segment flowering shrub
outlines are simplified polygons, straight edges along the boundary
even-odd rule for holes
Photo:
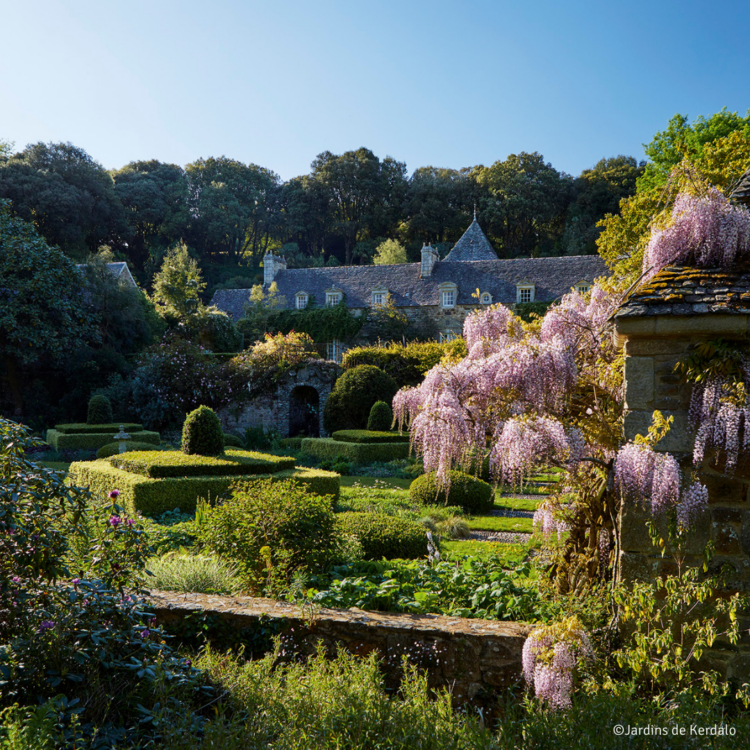
[[[750,254],[750,212],[742,207],[732,205],[717,188],[711,187],[704,196],[696,196],[683,192],[677,198],[673,207],[670,226],[653,232],[644,256],[643,269],[649,279],[665,266],[675,263],[688,263],[701,267],[730,267],[737,261],[746,260]]]
[[[523,647],[522,657],[524,677],[529,687],[534,689],[536,697],[545,702],[552,708],[570,707],[575,675],[582,662],[593,658],[593,652],[589,639],[577,617],[569,617],[562,621],[535,629],[527,638]]]
[[[65,697],[64,722],[77,714],[79,726],[105,746],[141,735],[141,720],[159,700],[159,687],[165,680],[189,690],[198,674],[167,647],[137,592],[136,576],[143,568],[149,545],[142,531],[117,503],[116,491],[103,502],[96,502],[87,491],[66,485],[62,474],[33,464],[24,455],[35,444],[23,427],[2,419],[0,427],[0,705],[13,703],[32,704],[58,696]],[[144,706],[140,716],[135,708]],[[77,538],[76,550],[70,543]]]

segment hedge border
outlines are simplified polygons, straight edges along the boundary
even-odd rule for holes
[[[114,433],[85,433],[63,434],[54,429],[50,429],[47,433],[47,443],[55,450],[86,450],[95,451],[107,444],[113,442]],[[129,433],[132,440],[139,442],[160,445],[160,433],[142,430]],[[116,431],[119,431],[119,426]]]
[[[407,443],[411,440],[408,434],[400,434],[395,432],[360,430],[341,430],[333,433],[331,437],[338,442],[344,442],[364,444],[367,443],[373,444],[394,443]]]
[[[410,452],[410,446],[409,442],[395,443],[356,443],[336,441],[332,438],[305,438],[302,442],[302,452],[320,460],[332,460],[339,456],[343,456],[347,461],[359,464],[366,464],[374,462],[384,462],[407,458]]]
[[[63,434],[80,434],[108,432],[111,430],[115,433],[119,432],[121,425],[126,432],[136,432],[143,431],[143,424],[133,423],[113,423],[99,424],[77,423],[67,423],[65,424],[59,424],[55,425],[54,430]]]
[[[214,499],[226,492],[232,484],[242,480],[238,476],[211,476],[153,479],[112,467],[107,460],[72,462],[68,472],[68,483],[90,488],[93,493],[103,496],[116,488],[120,493],[118,500],[131,514],[139,512],[145,515],[157,515],[177,508],[186,513],[194,512],[199,498]],[[336,473],[302,467],[270,474],[253,475],[253,478],[268,478],[276,481],[294,479],[307,486],[314,494],[332,496],[333,505],[338,501],[340,490],[340,477]]]

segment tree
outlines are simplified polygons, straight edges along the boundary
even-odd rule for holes
[[[185,244],[180,244],[170,250],[164,259],[161,268],[154,278],[153,285],[153,298],[162,314],[172,317],[178,321],[184,322],[192,316],[197,315],[201,307],[199,294],[206,286],[196,260],[190,256],[188,249]]]
[[[82,259],[97,251],[101,244],[120,243],[127,239],[129,231],[122,207],[115,193],[112,177],[83,150],[69,143],[49,144],[37,143],[10,157],[0,160],[0,198],[11,199],[13,212],[25,220],[33,222],[40,234],[51,244],[57,245],[71,257]]]
[[[490,167],[477,167],[471,172],[484,194],[480,201],[480,218],[488,233],[497,239],[499,246],[507,258],[520,255],[538,256],[541,252],[549,252],[563,230],[565,213],[572,190],[572,178],[557,171],[537,151],[531,154],[523,152],[517,155],[512,153],[505,161],[498,161]]]
[[[402,264],[407,262],[407,257],[405,248],[396,240],[390,239],[383,242],[377,247],[373,262],[376,265]]]
[[[336,232],[343,238],[346,265],[351,265],[354,248],[358,241],[390,234],[399,216],[402,201],[406,190],[405,165],[388,157],[381,162],[369,149],[362,148],[337,156],[328,151],[321,153],[312,164],[312,178],[322,184]]]
[[[676,114],[669,122],[666,129],[657,133],[649,144],[644,144],[644,150],[650,161],[640,182],[643,189],[659,187],[665,184],[672,169],[685,158],[695,159],[701,156],[706,145],[726,137],[735,132],[739,132],[750,138],[750,109],[744,118],[735,112],[731,113],[724,107],[721,111],[708,117],[699,116],[691,124],[687,115]]]
[[[602,230],[596,225],[605,215],[616,213],[622,199],[630,197],[635,193],[637,179],[643,173],[645,162],[638,163],[635,158],[621,155],[616,157],[600,160],[592,169],[584,170],[574,183],[574,199],[568,207],[563,243],[567,253],[572,255],[596,253],[596,240]]]
[[[126,219],[131,229],[126,251],[129,258],[137,269],[143,270],[150,256],[159,256],[186,235],[189,219],[187,200],[187,182],[184,170],[179,166],[153,160],[132,162],[113,173],[115,192],[125,211]]]
[[[0,138],[0,158],[9,157],[13,153],[14,143]]]
[[[72,261],[57,248],[49,246],[31,224],[13,216],[8,201],[0,201],[0,351],[3,357],[10,390],[17,416],[23,414],[23,399],[19,371],[20,364],[33,362],[42,356],[58,359],[69,349],[78,347],[83,341],[96,339],[96,331],[87,309],[83,293],[84,279]]]
[[[468,170],[458,170],[425,167],[416,169],[410,180],[404,201],[402,231],[406,238],[424,243],[454,242],[458,240],[471,220],[473,205],[477,202],[478,188],[475,182],[469,177]]]
[[[271,171],[253,164],[247,165],[225,157],[213,158],[200,159],[185,167],[188,183],[188,203],[192,220],[189,237],[191,246],[200,249],[201,253],[218,260],[236,262],[247,255],[253,258],[262,257],[271,238],[280,177]]]

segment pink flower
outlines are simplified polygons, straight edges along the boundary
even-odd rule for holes
[[[109,495],[108,495],[110,499],[114,501],[115,500],[119,497],[120,493],[120,491],[116,489],[115,489],[111,491],[110,490]]]

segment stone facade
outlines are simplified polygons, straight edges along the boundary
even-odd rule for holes
[[[284,438],[306,433],[310,436],[328,437],[322,425],[322,416],[326,401],[340,372],[339,368],[332,363],[312,361],[303,366],[288,372],[278,383],[273,393],[260,395],[249,402],[227,407],[218,412],[224,431],[241,435],[248,427],[261,427],[266,431],[278,430],[280,436]],[[305,422],[302,418],[295,420],[295,405],[298,410],[308,407],[308,411],[315,410],[317,417]],[[317,420],[317,429],[313,428]]]
[[[628,300],[615,316],[615,336],[625,355],[625,438],[629,440],[647,433],[655,409],[675,418],[672,428],[655,449],[674,453],[687,474],[692,468],[694,434],[690,427],[688,412],[693,385],[683,382],[674,366],[691,353],[700,342],[719,338],[745,343],[750,342],[750,275],[738,273],[728,280],[725,272],[670,268],[663,271]],[[697,468],[697,479],[707,487],[709,494],[709,513],[688,548],[688,563],[698,567],[703,562],[702,551],[710,539],[716,550],[710,565],[714,571],[727,565],[732,572],[728,584],[731,590],[750,593],[750,459],[740,460],[735,472],[725,473],[723,463],[714,452],[707,452],[702,465]],[[646,526],[647,512],[624,503],[620,519],[620,548],[619,571],[623,580],[649,580],[656,576],[677,572],[670,556],[662,557],[652,544]],[[750,676],[750,614],[740,622],[745,634],[738,648],[728,644],[706,655],[712,666],[727,676],[746,679]]]
[[[307,615],[295,606],[274,600],[245,597],[228,597],[153,591],[149,598],[158,623],[167,624],[196,611],[217,615],[239,631],[251,628],[263,616],[282,621],[288,638],[293,630],[293,647],[296,653],[309,656],[321,643],[330,655],[342,647],[357,655],[365,655],[377,650],[383,658],[386,669],[396,674],[403,654],[409,655],[412,661],[427,670],[430,687],[449,688],[457,705],[468,702],[489,707],[497,706],[497,692],[522,684],[522,645],[532,627],[524,624],[426,615],[394,614],[358,610],[321,609]]]

